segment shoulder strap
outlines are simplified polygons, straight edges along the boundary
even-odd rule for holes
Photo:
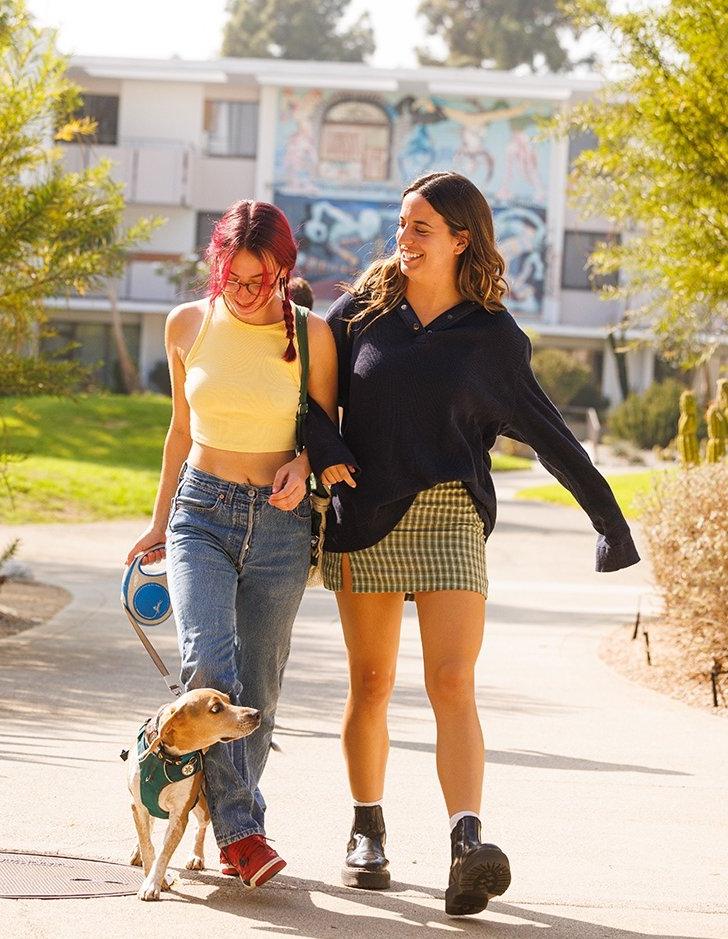
[[[308,310],[292,303],[295,313],[295,328],[298,346],[301,373],[299,403],[296,418],[296,449],[299,454],[304,448],[304,424],[308,408],[307,393],[309,366],[309,353],[307,328]]]

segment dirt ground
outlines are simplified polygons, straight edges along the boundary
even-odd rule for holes
[[[16,634],[24,630],[48,621],[70,602],[71,594],[62,588],[29,580],[19,580],[9,579],[0,586],[0,639]]]
[[[695,651],[688,650],[678,640],[674,629],[656,617],[642,620],[637,638],[632,639],[634,628],[633,624],[619,628],[604,639],[599,650],[601,658],[622,675],[638,683],[675,698],[691,706],[703,709],[717,716],[728,718],[728,673],[718,677],[718,707],[714,707],[710,675],[711,662],[701,660]],[[647,647],[643,631],[648,633],[651,664],[647,662]]]

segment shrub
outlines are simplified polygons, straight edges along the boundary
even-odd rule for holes
[[[71,394],[87,386],[90,380],[90,369],[77,362],[69,360],[53,360],[40,357],[26,356],[5,352],[0,359],[0,397],[16,396],[21,397],[44,395],[66,395]]]
[[[633,443],[645,450],[655,446],[666,447],[676,435],[679,412],[680,395],[686,388],[673,378],[663,382],[653,384],[642,394],[631,394],[611,412],[608,418],[608,427],[610,434]],[[704,426],[701,420],[699,427],[699,435],[702,428],[704,436]]]
[[[157,360],[148,375],[148,381],[151,389],[171,397],[171,381],[168,366],[166,360]]]
[[[654,486],[638,499],[642,527],[646,537],[655,579],[664,601],[666,615],[670,623],[678,627],[680,635],[698,659],[695,665],[707,671],[715,658],[723,660],[728,656],[728,489],[728,460],[717,463],[656,475]]]
[[[557,407],[562,408],[572,403],[579,393],[591,384],[591,371],[565,351],[557,349],[543,348],[533,353],[531,362],[534,373],[547,395]]]

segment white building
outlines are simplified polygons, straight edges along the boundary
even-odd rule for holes
[[[558,77],[521,77],[485,70],[435,68],[386,70],[356,64],[233,59],[211,61],[149,60],[77,57],[71,61],[70,75],[84,90],[85,110],[99,121],[95,142],[66,145],[66,165],[72,170],[104,158],[113,162],[113,176],[125,184],[127,221],[153,214],[168,220],[130,262],[118,290],[128,342],[145,386],[154,386],[164,373],[163,327],[165,315],[176,301],[174,289],[158,271],[158,263],[204,249],[214,222],[231,202],[244,197],[276,202],[286,211],[301,241],[300,272],[312,282],[319,312],[336,294],[336,282],[349,279],[374,253],[388,249],[403,186],[420,174],[437,169],[455,169],[474,179],[493,206],[500,248],[509,260],[510,309],[541,344],[569,349],[590,365],[602,394],[616,404],[621,399],[615,359],[606,340],[610,326],[621,321],[621,304],[599,300],[583,265],[594,244],[611,233],[603,219],[584,220],[566,205],[565,187],[569,161],[589,141],[537,140],[537,119],[590,93],[598,86],[592,81]],[[53,304],[52,319],[62,339],[81,342],[80,355],[88,362],[107,361],[104,380],[114,383],[108,302],[104,296],[86,296]],[[627,354],[629,388],[642,391],[654,378],[655,358],[645,347]]]

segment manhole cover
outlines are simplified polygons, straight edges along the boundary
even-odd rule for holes
[[[0,851],[0,898],[41,898],[56,899],[72,897],[135,895],[144,878],[141,869],[118,863],[91,859],[9,851]]]

